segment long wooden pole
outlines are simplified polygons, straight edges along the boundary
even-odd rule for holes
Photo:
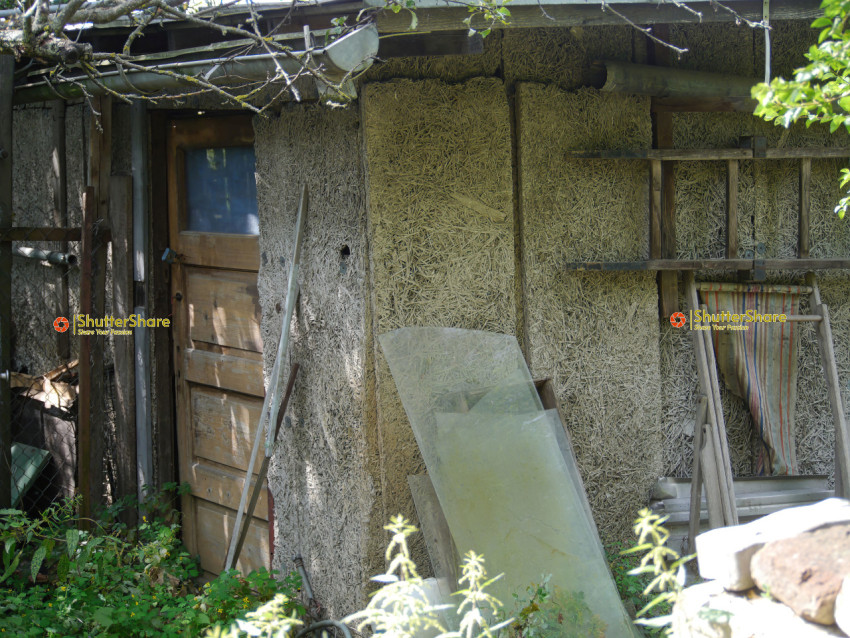
[[[56,100],[51,103],[51,122],[52,138],[51,161],[51,175],[54,201],[53,210],[53,220],[56,228],[68,228],[67,201],[66,129],[65,101]],[[69,285],[69,268],[66,264],[59,267],[61,277],[57,315],[66,317],[70,316]],[[67,362],[71,358],[70,339],[70,332],[57,332],[57,348],[60,359]],[[63,242],[59,250],[64,253],[68,253],[68,242]]]
[[[291,262],[286,301],[286,309],[281,328],[281,334],[269,384],[264,401],[252,451],[246,472],[246,480],[244,484],[231,536],[231,540],[224,566],[225,570],[233,568],[235,561],[234,557],[244,514],[246,509],[250,487],[250,478],[258,455],[260,444],[263,439],[264,427],[267,421],[269,431],[266,437],[266,454],[270,452],[273,433],[273,425],[276,421],[279,408],[277,397],[279,396],[280,368],[288,346],[290,326],[298,291],[298,284],[297,280],[303,231],[308,203],[308,189],[304,184],[296,218],[293,257]]]
[[[688,545],[688,554],[693,554],[695,550],[695,538],[699,531],[701,511],[702,485],[702,475],[701,458],[704,442],[704,433],[707,411],[707,398],[702,394],[699,399],[694,429],[693,456],[693,468],[691,480]]]
[[[0,508],[11,507],[11,403],[10,380],[11,356],[11,281],[12,247],[10,242],[0,242]],[[9,55],[0,55],[0,230],[9,229],[12,224],[12,124],[13,112],[12,105],[15,59]]]

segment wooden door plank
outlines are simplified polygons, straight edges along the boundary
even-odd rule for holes
[[[186,379],[192,382],[260,397],[265,395],[262,361],[260,358],[248,358],[247,356],[229,355],[192,348],[186,351],[185,356]],[[253,355],[254,353],[243,351],[245,355]]]
[[[177,240],[172,248],[177,252],[184,263],[202,266],[224,268],[232,270],[241,270],[257,272],[260,265],[258,237],[252,235],[212,234],[184,231],[179,233]]]
[[[190,269],[187,273],[187,283],[184,303],[188,304],[189,339],[259,352],[263,351],[260,331],[260,321],[261,313],[255,272],[240,273]]]
[[[229,530],[233,528],[236,513],[203,500],[196,500],[195,510],[197,521],[201,565],[203,569],[217,573],[222,569],[223,557],[227,554],[226,538]],[[267,523],[252,518],[250,522],[247,539],[236,566],[243,574],[261,567],[268,567],[269,552]]]
[[[192,487],[192,494],[203,499],[226,507],[235,510],[239,504],[239,498],[245,482],[244,474],[236,474],[199,462],[192,464],[190,475],[186,478]],[[268,520],[268,501],[265,489],[262,489],[253,516],[260,519]],[[256,476],[252,479],[251,490],[255,486]]]
[[[238,395],[200,386],[190,386],[193,456],[204,458],[244,471],[248,465],[252,443],[259,423],[262,406],[261,400],[243,395]]]

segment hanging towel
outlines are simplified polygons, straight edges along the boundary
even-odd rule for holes
[[[700,284],[700,295],[712,316],[725,312],[742,316],[738,324],[746,329],[714,328],[712,334],[716,358],[725,382],[730,391],[747,401],[762,448],[757,461],[757,475],[792,475],[798,473],[795,450],[794,427],[797,390],[797,358],[798,330],[795,322],[773,322],[751,321],[756,315],[799,314],[800,289],[795,286],[741,286],[725,284]]]

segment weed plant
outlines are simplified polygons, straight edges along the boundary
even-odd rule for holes
[[[2,547],[2,568],[0,572],[0,635],[35,637],[50,636],[160,636],[165,637],[196,636],[212,626],[225,626],[281,592],[287,593],[286,613],[298,614],[304,611],[295,598],[301,582],[296,572],[277,583],[274,572],[262,570],[243,576],[233,569],[199,587],[199,565],[180,543],[177,513],[168,505],[183,488],[173,484],[146,501],[146,512],[139,525],[129,529],[118,521],[120,510],[129,503],[121,503],[105,512],[99,521],[88,521],[87,530],[80,529],[76,499],[53,505],[34,518],[19,510],[0,510],[0,543]]]

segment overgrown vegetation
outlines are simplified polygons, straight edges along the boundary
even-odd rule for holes
[[[198,587],[199,566],[178,540],[179,525],[176,512],[168,506],[179,487],[172,483],[166,492],[146,502],[147,512],[138,526],[130,529],[115,521],[125,502],[108,510],[100,521],[89,521],[88,531],[81,530],[76,514],[76,499],[52,506],[33,519],[19,510],[0,510],[0,542],[2,546],[2,572],[0,576],[0,633],[17,636],[197,636],[210,627],[224,627],[248,615],[248,611],[282,593],[287,597],[282,607],[288,615],[305,612],[295,597],[301,583],[296,573],[277,583],[274,572],[260,570],[243,577],[233,569]]]
[[[850,0],[823,0],[821,6],[824,15],[812,22],[812,28],[821,29],[817,45],[813,45],[805,55],[808,64],[795,70],[793,79],[775,78],[768,84],[760,83],[753,88],[752,95],[759,102],[754,114],[786,128],[797,121],[804,121],[807,127],[816,122],[829,125],[831,133],[840,129],[850,133],[850,32],[847,24],[850,13]],[[850,193],[835,206],[835,211],[842,219],[850,206]],[[846,189],[850,183],[850,169],[842,169],[841,186]]]

